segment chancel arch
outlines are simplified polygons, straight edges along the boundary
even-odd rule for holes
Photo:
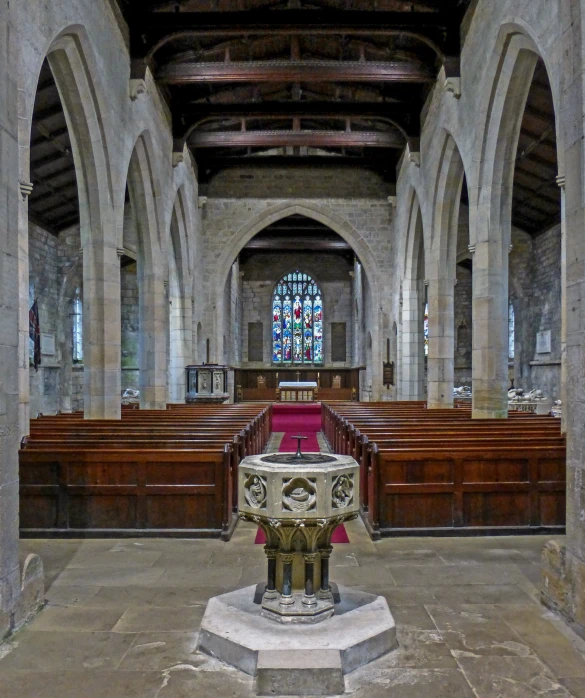
[[[382,388],[382,364],[380,297],[380,275],[376,260],[366,241],[348,220],[342,218],[330,209],[311,201],[300,203],[280,203],[267,208],[240,228],[223,251],[218,265],[219,273],[218,279],[223,279],[220,287],[216,289],[216,305],[214,317],[218,328],[235,327],[233,323],[226,324],[226,319],[229,315],[226,285],[233,267],[233,262],[252,239],[271,225],[276,225],[290,217],[302,217],[316,225],[326,228],[341,239],[351,253],[351,262],[348,255],[347,279],[352,280],[349,272],[353,272],[354,258],[364,270],[360,288],[360,301],[363,305],[363,317],[368,316],[372,334],[371,360],[363,369],[362,383],[369,388],[374,399],[379,396]],[[280,262],[282,272],[272,277],[270,286],[271,290],[277,280],[293,267],[305,270],[315,278],[321,278],[320,267],[315,264],[314,255],[309,254],[304,258],[298,256],[297,261]],[[271,328],[266,319],[270,317],[272,299],[269,293],[264,300],[262,336],[265,345],[270,342]],[[351,335],[346,328],[345,336],[347,349],[342,364],[358,363],[355,353],[350,355]],[[249,330],[246,314],[246,299],[244,298],[244,312],[241,333],[244,346]],[[332,330],[329,322],[324,329],[325,360],[334,362],[328,348],[327,334]],[[215,347],[221,347],[224,331],[216,332]],[[240,272],[245,284],[247,272],[242,268],[240,259]],[[263,352],[263,361],[269,360],[271,349]],[[347,321],[346,326],[350,326],[353,321]],[[361,359],[366,359],[365,349]],[[342,295],[343,303],[347,295]],[[324,296],[329,297],[325,289]]]

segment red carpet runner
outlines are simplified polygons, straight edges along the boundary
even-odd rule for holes
[[[273,409],[273,432],[285,432],[279,448],[279,452],[296,452],[297,442],[292,436],[304,436],[308,439],[302,442],[301,448],[303,452],[319,452],[320,450],[316,434],[321,430],[321,408],[319,404],[274,404]],[[334,532],[332,538],[332,543],[349,543],[349,539],[344,526],[340,524]],[[265,536],[262,530],[258,529],[255,541],[256,544],[265,544]]]

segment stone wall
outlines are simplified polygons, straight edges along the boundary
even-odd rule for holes
[[[457,283],[455,289],[455,321],[454,325],[455,331],[454,386],[471,386],[472,382],[471,370],[472,366],[472,272],[458,264],[456,271]]]
[[[139,293],[137,271],[137,264],[133,263],[121,268],[121,336],[122,356],[121,360],[122,372],[122,391],[128,388],[139,389]]]
[[[272,297],[275,284],[286,274],[297,269],[312,276],[319,285],[323,294],[324,310],[324,353],[325,365],[344,367],[353,365],[352,336],[352,289],[351,276],[352,266],[345,256],[334,253],[287,253],[276,254],[256,254],[239,267],[243,275],[242,293],[243,317],[242,353],[244,365],[250,367],[265,367],[271,365],[272,353],[271,319]],[[334,321],[346,323],[346,362],[332,362],[331,351],[331,325]],[[250,362],[248,354],[249,339],[248,334],[249,323],[263,322],[263,362]]]
[[[560,226],[555,226],[548,231],[533,237],[517,229],[513,230],[512,242],[513,246],[509,260],[509,297],[515,311],[515,355],[511,372],[516,386],[525,390],[541,389],[546,396],[552,399],[560,399],[561,319],[561,241]],[[551,352],[546,354],[536,353],[537,332],[551,330]]]
[[[29,306],[37,298],[39,310],[39,321],[41,333],[53,336],[55,344],[55,353],[42,353],[41,364],[36,371],[31,367],[29,374],[30,386],[30,407],[32,415],[82,409],[83,405],[82,385],[83,381],[83,367],[73,367],[72,356],[72,322],[73,300],[77,293],[83,298],[83,290],[79,245],[79,227],[74,227],[56,236],[31,223],[29,229]]]
[[[201,194],[218,198],[259,198],[263,199],[274,198],[313,198],[320,199],[335,198],[347,198],[356,199],[373,198],[386,199],[391,193],[391,186],[372,171],[362,170],[358,174],[355,168],[330,166],[281,168],[275,167],[255,167],[250,166],[227,169],[218,174],[207,185],[201,185]]]
[[[263,183],[259,187],[255,179],[244,179],[236,197],[232,197],[229,186],[220,187],[220,176],[211,184],[202,219],[203,262],[201,279],[203,307],[201,318],[203,330],[214,328],[211,338],[211,357],[221,356],[226,312],[225,283],[232,265],[242,248],[253,236],[271,223],[290,215],[304,215],[327,225],[349,242],[362,265],[366,295],[371,296],[369,330],[372,336],[370,374],[374,392],[379,396],[382,392],[382,354],[385,345],[382,336],[382,318],[385,311],[388,315],[392,303],[391,282],[393,248],[394,208],[389,204],[384,183],[376,177],[376,186],[368,191],[377,193],[377,197],[363,198],[315,198],[315,189],[305,190],[306,182],[297,181],[297,192],[306,193],[308,198],[266,198]],[[359,191],[362,178],[367,181],[370,176],[357,169],[352,172],[355,191]],[[266,343],[269,337],[267,325],[263,328]],[[247,334],[247,321],[244,320],[242,331]],[[247,167],[244,173],[252,176]],[[248,339],[243,336],[243,347]],[[318,269],[314,274],[319,278]]]

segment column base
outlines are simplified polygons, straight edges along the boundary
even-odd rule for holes
[[[279,623],[288,624],[313,624],[318,623],[332,616],[334,612],[333,599],[322,600],[312,596],[310,605],[306,603],[308,597],[302,592],[293,592],[291,597],[282,597],[279,593],[277,599],[263,597],[261,615]]]

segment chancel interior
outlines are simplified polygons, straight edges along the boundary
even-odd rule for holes
[[[0,642],[0,694],[40,698],[295,695],[518,697],[527,695],[585,696],[585,237],[584,7],[572,0],[0,0]],[[347,613],[347,623],[374,598],[395,628],[368,659],[304,658],[283,669],[264,646],[252,664],[223,661],[210,642],[211,613],[257,584],[250,600],[268,619],[265,643],[289,623],[315,622],[313,638]],[[330,454],[325,499],[318,475],[278,471],[285,455],[266,465],[263,456],[297,451]]]

